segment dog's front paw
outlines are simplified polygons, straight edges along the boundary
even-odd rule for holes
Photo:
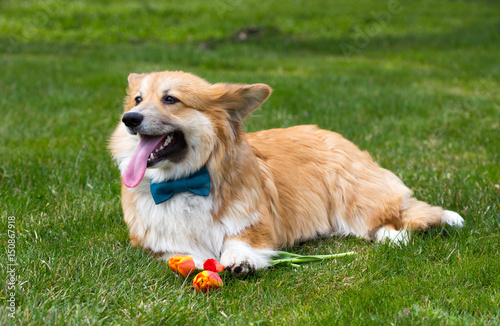
[[[274,254],[274,250],[264,249],[256,249],[244,242],[236,240],[231,240],[225,242],[220,262],[226,269],[230,271],[233,276],[240,277],[256,271],[256,270],[267,266],[270,259]]]
[[[243,261],[238,263],[231,266],[226,266],[226,270],[230,271],[233,276],[238,277],[242,277],[248,274],[255,272],[255,266],[251,265],[248,261]]]
[[[221,264],[224,265],[226,270],[230,271],[233,276],[238,277],[242,277],[250,273],[255,272],[256,269],[255,260],[249,253],[244,250],[239,250],[235,247],[233,247],[228,250],[224,251],[221,257]]]

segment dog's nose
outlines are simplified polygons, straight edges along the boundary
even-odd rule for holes
[[[122,118],[122,121],[126,126],[131,128],[139,126],[143,120],[144,116],[140,113],[136,112],[129,112],[125,114],[124,114]]]

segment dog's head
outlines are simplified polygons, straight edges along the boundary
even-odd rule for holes
[[[128,78],[129,85],[128,94],[125,100],[125,110],[120,123],[112,137],[110,146],[114,157],[118,163],[126,186],[131,187],[137,186],[145,175],[156,182],[183,177],[199,169],[206,164],[215,148],[222,143],[227,147],[238,140],[244,118],[263,103],[271,93],[271,88],[264,84],[243,85],[237,84],[212,84],[190,73],[165,71],[146,74],[130,74]]]

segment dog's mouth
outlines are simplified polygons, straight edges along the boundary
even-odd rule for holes
[[[151,152],[147,160],[147,167],[151,167],[156,165],[162,161],[166,159],[172,159],[176,161],[174,157],[186,147],[186,144],[184,136],[181,131],[176,131],[170,133],[166,135],[160,140],[158,144]]]
[[[136,187],[141,181],[144,176],[146,169],[154,166],[165,160],[170,160],[174,162],[179,162],[186,153],[187,145],[184,135],[181,131],[174,131],[162,136],[141,135],[141,139],[139,144],[136,148],[123,174],[123,181],[126,186],[130,188]]]

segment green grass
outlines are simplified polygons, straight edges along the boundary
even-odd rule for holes
[[[395,325],[436,324],[449,325],[500,324],[500,155],[500,33],[500,5],[495,1],[294,1],[285,6],[283,1],[102,1],[99,6],[90,1],[5,1],[0,2],[0,156],[0,243],[4,249],[1,255],[0,324],[70,325],[75,324],[190,324]],[[209,296],[195,292],[168,270],[166,264],[130,246],[120,206],[119,175],[106,149],[107,140],[119,118],[128,73],[167,69],[188,70],[212,81],[263,82],[275,88],[272,97],[246,122],[247,131],[312,123],[340,133],[370,153],[383,166],[397,173],[420,199],[459,212],[467,221],[461,230],[445,227],[414,235],[408,247],[393,248],[356,239],[325,239],[293,246],[286,250],[306,254],[324,254],[356,250],[357,256],[302,267],[260,271],[247,279],[226,278],[224,288]],[[15,319],[8,317],[8,217],[15,217],[17,270]],[[390,3],[399,4],[389,18],[380,19]],[[240,32],[246,32],[247,39],[240,40]]]

